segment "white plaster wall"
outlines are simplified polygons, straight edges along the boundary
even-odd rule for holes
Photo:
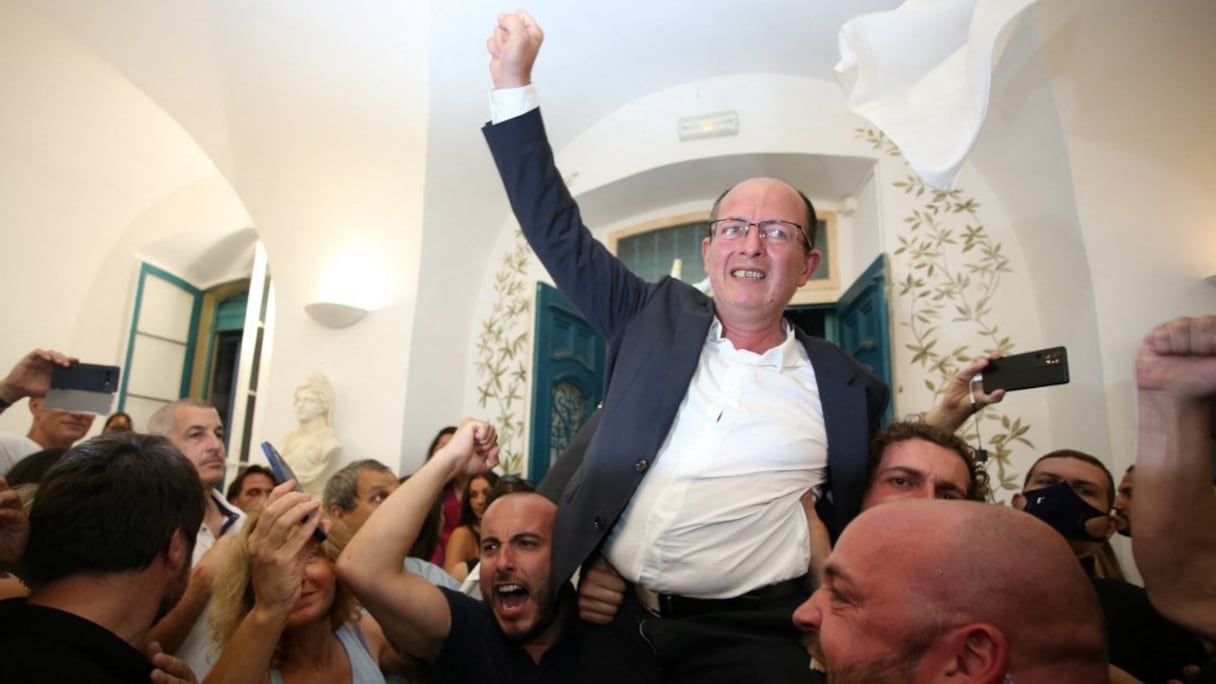
[[[1200,280],[1216,270],[1216,153],[1216,49],[1211,40],[1211,27],[1216,26],[1216,4],[1199,0],[1174,0],[1164,5],[1123,0],[1085,1],[1068,8],[1046,3],[1036,13],[1036,21],[1050,37],[1046,51],[1067,148],[1085,249],[1090,265],[1109,420],[1109,438],[1115,471],[1122,471],[1134,458],[1135,431],[1132,362],[1140,340],[1150,327],[1172,317],[1216,312],[1216,290]]]
[[[883,216],[875,174],[871,172],[857,189],[853,197],[852,212],[842,211],[842,218],[847,218],[851,220],[850,231],[840,231],[839,241],[848,244],[850,249],[849,269],[852,274],[861,273],[872,261],[875,255],[881,252],[884,243]],[[846,280],[841,284],[845,287],[854,280],[855,276]]]
[[[339,400],[334,425],[346,448],[344,460],[372,456],[396,466],[401,448],[405,380],[421,241],[430,40],[407,29],[416,21],[426,22],[428,7],[350,14],[338,6],[276,7],[263,19],[292,25],[279,43],[258,40],[260,25],[239,14],[197,5],[209,21],[184,23],[156,13],[172,9],[142,5],[148,25],[160,27],[137,42],[100,24],[65,22],[72,34],[11,3],[0,6],[0,77],[6,105],[0,113],[0,221],[3,225],[3,253],[16,263],[7,271],[22,295],[5,297],[3,315],[10,326],[0,348],[5,364],[38,345],[65,349],[91,361],[119,363],[129,320],[135,268],[131,254],[171,237],[204,229],[235,230],[255,225],[266,247],[276,290],[274,363],[260,385],[254,439],[279,439],[294,427],[290,393],[313,370],[325,371],[335,383]],[[303,304],[321,299],[344,299],[376,310],[348,330],[328,330],[306,317]],[[324,34],[327,48],[305,67],[290,41],[305,41]],[[23,432],[29,420],[21,407],[0,418],[0,428]],[[293,89],[283,75],[305,73],[321,88]],[[226,36],[221,48],[207,38],[209,30]],[[364,80],[348,78],[359,59]],[[48,270],[70,275],[49,279]]]
[[[0,361],[6,368],[35,346],[60,349],[90,362],[122,364],[138,267],[132,253],[140,247],[164,239],[179,231],[241,227],[249,222],[238,199],[186,133],[143,94],[98,58],[15,3],[0,4],[0,78],[5,106],[0,109],[0,254],[5,255],[6,293],[0,300],[0,316],[5,322],[5,334],[0,341]],[[24,433],[30,421],[24,403],[0,416],[0,430]]]

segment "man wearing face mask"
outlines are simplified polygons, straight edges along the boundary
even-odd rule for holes
[[[1152,606],[1142,588],[1125,582],[1094,577],[1093,555],[1117,529],[1117,519],[1111,513],[1115,495],[1114,479],[1106,466],[1097,458],[1079,451],[1059,450],[1041,457],[1028,471],[1022,493],[1014,495],[1013,506],[1043,520],[1066,539],[1092,580],[1105,616],[1111,663],[1147,684],[1182,678],[1182,667],[1204,662],[1206,656],[1198,638],[1162,617]]]

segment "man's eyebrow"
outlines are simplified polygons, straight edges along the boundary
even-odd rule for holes
[[[855,586],[855,583],[850,575],[833,562],[829,561],[824,568],[825,578],[832,580],[833,583],[842,583]]]
[[[924,478],[926,474],[922,471],[905,465],[894,465],[879,470],[879,475],[886,475],[892,473],[899,473]]]

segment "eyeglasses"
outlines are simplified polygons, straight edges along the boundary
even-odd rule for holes
[[[750,222],[740,218],[725,218],[709,222],[711,235],[725,241],[735,241],[745,238],[752,226],[756,226],[758,237],[769,245],[786,245],[796,242],[796,235],[801,233],[809,248],[814,247],[802,226],[792,222],[781,220],[767,220],[756,222]]]

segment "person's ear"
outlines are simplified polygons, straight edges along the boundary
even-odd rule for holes
[[[1023,494],[1019,492],[1014,494],[1011,501],[1012,507],[1018,510],[1025,510],[1027,504],[1027,500]]]
[[[186,540],[184,533],[180,528],[173,533],[166,551],[166,563],[172,572],[180,572],[183,567],[189,567],[192,562],[193,548]]]
[[[925,655],[926,661],[933,669],[934,681],[947,681],[957,684],[969,683],[982,684],[993,684],[1001,682],[1009,666],[1008,645],[1003,634],[995,626],[985,623],[973,623],[947,632],[930,646]]]
[[[339,505],[335,504],[331,506],[329,512],[329,517],[334,520],[343,520],[346,512]]]
[[[815,249],[810,249],[805,256],[803,276],[800,280],[800,286],[805,285],[817,269],[821,262],[822,256],[820,252]]]

